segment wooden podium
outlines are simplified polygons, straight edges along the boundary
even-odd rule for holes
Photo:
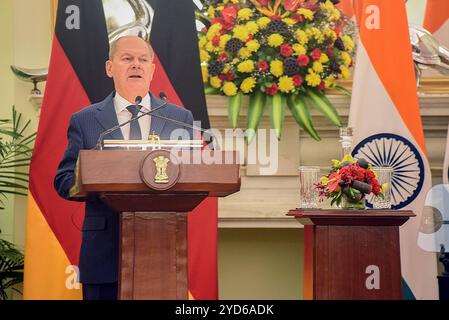
[[[145,151],[141,150],[81,150],[79,156],[77,166],[77,181],[72,195],[80,197],[96,193],[110,206],[121,213],[119,283],[119,299],[188,299],[187,238],[187,213],[192,211],[206,196],[223,197],[240,190],[240,182],[238,156],[236,152],[204,151],[231,164],[205,164],[195,159],[194,152],[184,151],[187,161],[179,161],[180,158],[170,159],[170,152],[166,150]]]
[[[384,300],[402,299],[401,267],[400,256],[399,227],[411,217],[415,216],[412,211],[398,210],[338,210],[298,209],[289,211],[288,215],[296,218],[304,227],[304,299],[325,300],[371,300]]]

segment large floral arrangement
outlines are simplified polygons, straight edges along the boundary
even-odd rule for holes
[[[384,192],[386,185],[381,186],[371,164],[364,159],[355,160],[352,156],[347,155],[340,161],[336,160],[332,160],[332,167],[329,174],[322,177],[320,181],[316,186],[322,199],[327,198],[331,199],[331,205],[335,204],[340,205],[344,199],[349,207],[358,208],[365,208],[365,196],[372,193],[376,196],[383,197]]]
[[[313,125],[309,107],[314,107],[337,126],[341,126],[339,115],[324,94],[327,89],[336,87],[336,79],[349,79],[354,43],[350,34],[345,31],[349,21],[335,5],[340,0],[230,0],[216,1],[208,0],[196,17],[206,25],[199,33],[200,56],[202,64],[203,79],[209,92],[216,91],[229,97],[228,113],[232,126],[236,128],[240,112],[242,95],[250,95],[247,126],[249,141],[253,137],[263,113],[267,97],[272,125],[279,140],[281,135],[286,105],[287,105],[298,124],[316,140],[321,140]]]

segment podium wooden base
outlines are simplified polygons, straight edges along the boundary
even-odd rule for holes
[[[172,300],[188,300],[187,237],[187,213],[163,213],[145,212],[143,213],[121,213],[121,236],[119,300],[147,300],[151,299]]]

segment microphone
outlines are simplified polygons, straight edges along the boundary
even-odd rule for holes
[[[215,138],[213,134],[204,129],[200,127],[194,126],[187,123],[166,117],[157,114],[153,114],[152,117],[158,118],[164,120],[175,123],[176,124],[193,130],[197,130],[200,131],[209,136],[209,139],[206,139],[206,141],[211,141],[207,144],[212,143],[213,145],[212,149],[215,150],[220,150],[220,144],[219,146],[217,142],[217,149],[215,146],[214,142]]]
[[[101,133],[97,141],[97,146],[93,149],[98,149],[102,150],[103,149],[104,137],[109,134],[134,121],[135,121],[144,116],[149,115],[164,107],[169,103],[166,99],[162,104],[155,108],[147,112],[142,113],[139,115],[131,119],[113,127]],[[135,99],[135,105],[138,109],[140,113],[141,112],[139,106],[138,106],[141,101],[142,101],[142,97],[138,95]],[[163,94],[162,91],[161,94]]]
[[[160,92],[159,96],[162,100],[167,101],[168,101],[167,95],[163,92]]]
[[[157,114],[153,114],[152,117],[153,117],[172,122],[180,126],[188,128],[194,130],[192,131],[197,130],[209,136],[209,139],[205,140],[210,142],[208,142],[208,146],[211,142],[213,144],[213,149],[220,150],[220,146],[218,144],[217,149],[216,149],[214,145],[215,136],[210,132],[200,127],[194,126],[187,123],[166,117]],[[168,103],[168,99],[166,94],[164,92],[160,92],[159,97],[166,102],[164,104]],[[140,110],[139,108],[139,112],[141,112]]]

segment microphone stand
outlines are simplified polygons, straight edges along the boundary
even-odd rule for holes
[[[103,150],[104,144],[104,137],[109,134],[132,122],[137,120],[142,117],[147,115],[151,115],[158,110],[166,106],[168,102],[164,101],[161,105],[147,112],[141,114],[131,119],[113,127],[107,130],[100,134],[99,138],[98,138],[96,147],[93,149],[98,150]],[[139,102],[135,104],[137,106]]]

